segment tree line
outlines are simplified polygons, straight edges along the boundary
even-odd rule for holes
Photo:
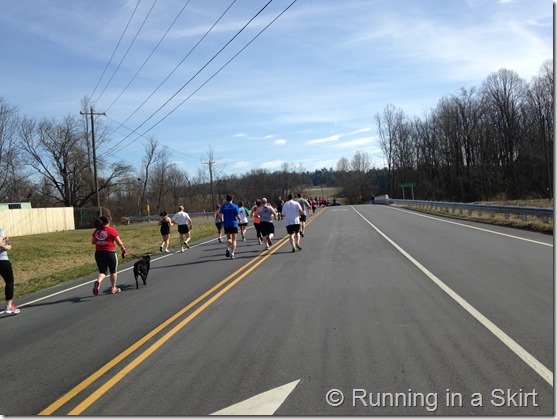
[[[242,175],[223,175],[218,165],[201,164],[192,175],[171,161],[171,151],[151,136],[144,145],[144,155],[140,164],[132,165],[124,162],[108,163],[109,153],[94,157],[89,117],[71,114],[59,121],[47,118],[38,120],[20,116],[17,109],[0,96],[0,168],[4,175],[0,180],[0,201],[5,202],[31,202],[33,207],[73,206],[81,219],[97,212],[97,195],[102,207],[116,219],[123,216],[157,214],[164,210],[171,212],[182,203],[191,212],[212,211],[228,192],[247,204],[264,195],[273,202],[277,197],[299,192],[308,197],[310,187],[337,186],[345,203],[368,203],[374,195],[387,194],[395,198],[403,197],[399,183],[414,182],[416,199],[450,200],[463,202],[498,198],[553,197],[553,63],[550,59],[542,65],[538,74],[528,83],[511,70],[502,69],[488,76],[479,88],[462,88],[457,93],[441,98],[436,107],[419,117],[411,117],[393,105],[388,105],[374,117],[386,167],[373,167],[368,153],[359,151],[350,160],[341,156],[335,168],[324,168],[310,172],[299,165],[285,163],[279,170],[254,169]],[[95,120],[95,148],[107,149],[110,142],[110,127],[101,117]],[[210,147],[204,160],[217,161]],[[90,108],[85,97],[81,104],[84,115]]]
[[[554,143],[553,80],[553,61],[549,60],[542,64],[538,74],[528,83],[511,70],[503,69],[489,75],[479,87],[463,88],[454,94],[441,98],[436,107],[420,118],[411,118],[393,105],[387,105],[383,111],[375,115],[381,148],[385,156],[388,175],[388,194],[397,197],[401,195],[400,183],[416,182],[416,193],[423,199],[467,202],[487,199],[548,198],[553,197],[553,147]]]

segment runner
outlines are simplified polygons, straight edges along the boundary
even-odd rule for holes
[[[223,227],[222,222],[219,215],[221,206],[217,204],[213,216],[214,214],[215,225],[218,231],[218,239],[219,243],[222,243],[222,236],[223,232],[222,231]]]
[[[14,277],[13,268],[7,252],[11,251],[12,247],[9,243],[9,239],[6,235],[3,228],[0,228],[0,274],[5,282],[5,290],[6,306],[3,313],[10,315],[15,315],[20,313],[20,309],[13,304],[14,290]]]
[[[293,200],[293,197],[290,193],[287,198],[287,202],[283,206],[283,210],[282,208],[286,228],[292,248],[292,254],[297,250],[303,250],[300,246],[300,217],[303,212],[302,207],[299,202]]]
[[[227,249],[225,255],[234,259],[235,257],[235,252],[237,244],[238,222],[240,220],[239,209],[237,205],[232,202],[232,195],[228,194],[226,197],[226,203],[220,208],[219,215],[224,227],[224,231],[227,236]]]
[[[107,216],[102,216],[94,222],[96,228],[93,233],[91,243],[95,245],[95,258],[98,269],[98,278],[95,282],[93,290],[94,296],[98,295],[100,286],[102,281],[106,276],[107,269],[110,273],[111,291],[112,294],[120,293],[121,289],[116,287],[118,260],[116,256],[115,247],[115,241],[124,253],[126,250],[116,229],[110,226],[110,220]]]
[[[258,244],[262,244],[262,239],[260,225],[260,216],[256,213],[257,209],[261,206],[261,200],[257,199],[254,206],[251,209],[251,215],[253,218],[254,227],[256,231],[256,235],[258,240]]]
[[[277,218],[276,219],[280,221],[281,220],[283,219],[282,210],[282,206],[283,208],[284,201],[281,196],[279,196],[276,201],[276,206],[275,204],[277,214]]]
[[[242,201],[241,200],[238,204],[239,209],[240,213],[240,217],[239,226],[242,237],[242,241],[246,240],[245,234],[247,229],[248,223],[248,218],[250,214],[250,212],[248,208],[244,206]]]
[[[268,250],[272,244],[272,239],[274,236],[274,225],[272,221],[273,219],[277,220],[277,213],[273,207],[268,203],[266,198],[261,198],[261,206],[257,209],[257,214],[260,218],[260,226],[262,238],[265,243],[266,241],[266,249]]]
[[[163,240],[159,250],[162,252],[169,253],[168,249],[170,240],[170,232],[171,232],[170,228],[172,225],[172,220],[168,215],[167,211],[164,211],[160,214],[161,218],[158,223],[161,227],[160,228],[160,232]]]
[[[306,199],[302,197],[301,193],[298,193],[297,196],[298,198],[296,200],[300,205],[302,209],[302,213],[300,216],[300,233],[301,237],[304,237],[305,226],[308,212],[309,211],[311,210],[311,205]]]
[[[192,221],[188,213],[184,212],[184,207],[179,205],[178,212],[173,215],[172,221],[178,225],[178,231],[180,235],[180,244],[181,248],[180,252],[184,252],[184,245],[186,249],[190,249],[189,242],[191,238],[190,230],[192,229]],[[187,237],[184,241],[184,234]]]

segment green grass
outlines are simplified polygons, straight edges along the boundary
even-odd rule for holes
[[[91,242],[92,229],[50,233],[9,238],[13,249],[8,253],[13,266],[15,279],[15,299],[23,295],[28,294],[77,278],[97,273],[96,264],[94,258],[94,247]],[[162,240],[157,222],[116,226],[126,248],[133,253],[140,256],[149,253],[157,253]],[[211,219],[193,219],[194,227],[191,233],[193,241],[215,235],[217,231]],[[179,235],[176,227],[172,227],[170,242],[171,247],[177,247],[179,243]],[[0,288],[0,299],[4,299],[4,282]],[[9,236],[9,230],[5,233]]]

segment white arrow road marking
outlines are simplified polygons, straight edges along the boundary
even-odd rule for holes
[[[300,379],[260,394],[226,408],[213,413],[211,415],[272,415],[284,402],[300,381]]]

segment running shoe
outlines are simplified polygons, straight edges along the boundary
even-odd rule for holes
[[[291,253],[295,253],[296,251],[296,250],[294,247],[291,252]]]
[[[225,254],[226,257],[230,257],[231,255],[230,249],[227,248]]]
[[[11,307],[6,307],[4,311],[5,314],[14,315],[20,313],[20,309],[19,309],[14,305],[12,303]]]
[[[181,248],[180,252],[183,253],[184,251],[184,247],[181,247]]]
[[[190,245],[186,242],[184,242],[185,247],[188,249],[190,249]]]
[[[163,252],[164,249],[161,245],[160,248],[160,252]]]
[[[121,289],[117,287],[113,287],[111,290],[112,295],[113,294],[120,293],[121,291]]]
[[[231,255],[231,259],[235,259],[235,257],[233,253]]]
[[[96,296],[97,296],[99,292],[100,283],[97,279],[97,281],[95,281],[93,290],[93,294]]]
[[[268,245],[271,246],[272,246],[272,242],[270,237],[268,235],[267,239]]]
[[[165,248],[164,253],[170,253],[170,252],[167,248],[166,250]]]
[[[219,243],[222,243],[222,239],[219,237],[218,239]]]
[[[302,250],[302,248],[298,245],[295,247],[299,250]]]
[[[300,232],[301,237],[304,237],[304,232]]]
[[[269,245],[267,244],[266,243],[265,250],[269,250]]]

